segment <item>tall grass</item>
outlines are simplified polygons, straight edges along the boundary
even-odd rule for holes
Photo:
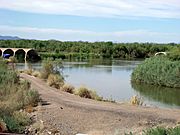
[[[0,119],[4,121],[6,123],[7,127],[10,132],[15,132],[22,133],[24,130],[26,125],[29,124],[30,124],[30,119],[24,114],[18,113],[19,110],[24,108],[29,105],[35,106],[39,100],[39,95],[37,91],[31,90],[30,89],[30,83],[26,81],[20,81],[18,74],[14,71],[10,69],[8,69],[8,67],[2,60],[0,63]],[[29,121],[25,123],[23,121]]]
[[[42,70],[40,74],[40,75],[42,79],[46,79],[48,85],[56,88],[59,89],[64,85],[64,78],[62,74],[62,68],[63,68],[61,60],[58,60],[54,61],[50,59],[49,59],[45,61],[44,60]]]
[[[171,128],[157,127],[147,129],[142,131],[142,133],[137,134],[136,132],[135,134],[131,132],[130,133],[126,133],[123,135],[180,135],[180,128],[178,125],[177,127]]]
[[[59,89],[64,85],[64,81],[62,77],[60,75],[56,74],[49,74],[47,81],[47,84],[52,87],[54,87],[58,89]]]
[[[152,128],[145,131],[144,132],[142,135],[179,135],[180,133],[180,127],[171,128],[167,128],[167,129],[162,127],[158,127],[156,128]]]
[[[75,91],[75,95],[77,95],[81,97],[86,98],[93,99],[99,101],[103,101],[103,97],[101,97],[95,92],[97,91],[90,90],[84,87],[81,87]]]
[[[41,78],[44,79],[48,79],[48,76],[51,74],[59,74],[57,75],[61,76],[62,79],[64,79],[62,74],[63,64],[62,66],[62,61],[60,60],[52,61],[54,60],[48,59],[44,61],[43,60],[43,64],[41,74]]]
[[[131,77],[132,82],[140,83],[144,83],[156,85],[171,87],[180,87],[180,61],[174,61],[164,56],[156,56],[158,57],[154,57],[147,59],[134,70]]]

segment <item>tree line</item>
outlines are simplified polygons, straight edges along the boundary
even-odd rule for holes
[[[169,51],[173,49],[175,47],[180,47],[180,44],[171,43],[167,44],[147,43],[136,43],[138,42],[132,43],[123,43],[103,42],[93,42],[73,41],[68,41],[62,42],[64,41],[49,40],[45,41],[39,40],[0,40],[0,47],[9,48],[33,48],[38,51],[42,58],[49,58],[49,57],[54,59],[63,58],[61,59],[70,58],[80,58],[84,59],[89,58],[108,58],[127,59],[131,59],[146,58],[152,56],[157,52],[164,51]]]

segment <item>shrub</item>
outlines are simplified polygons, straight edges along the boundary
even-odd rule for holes
[[[24,106],[31,105],[32,106],[36,106],[37,104],[40,100],[40,96],[38,92],[39,91],[34,90],[30,90],[26,92],[25,100],[24,103],[25,101]]]
[[[167,134],[170,135],[179,135],[180,133],[180,127],[174,127],[176,128],[172,128],[168,129]]]
[[[143,102],[141,98],[137,96],[133,96],[130,101],[131,104],[134,105],[143,105]]]
[[[169,52],[168,57],[169,58],[172,60],[177,61],[179,61],[180,59],[180,48],[176,47],[174,48]]]
[[[80,96],[80,97],[92,99],[100,101],[104,100],[103,99],[102,97],[98,96],[96,92],[88,89],[84,87],[80,87],[79,89],[75,91],[75,94]]]
[[[64,79],[62,75],[62,71],[63,65],[62,67],[62,62],[58,60],[54,61],[53,61],[49,59],[43,62],[43,67],[41,73],[41,78],[43,79],[47,79],[50,74],[59,74],[60,77],[61,75],[61,77],[64,81]]]
[[[0,110],[0,117],[6,125],[9,131],[11,132],[22,133],[24,130],[26,125],[29,124],[30,120],[24,113],[20,113],[16,111],[18,111],[26,106],[31,105],[36,105],[39,100],[39,95],[37,91],[31,90],[30,89],[30,84],[28,81],[20,80],[19,77],[15,71],[9,69],[5,63],[1,61],[0,64]],[[2,121],[0,125],[1,127],[2,130]]]
[[[143,135],[179,135],[180,133],[180,127],[170,128],[166,128],[168,129],[161,127],[155,127],[157,128],[152,128],[145,131],[144,131]]]
[[[80,97],[92,99],[92,97],[89,90],[88,89],[84,87],[81,87],[77,90],[76,90],[75,94],[80,96]]]
[[[41,73],[39,71],[35,71],[31,74],[35,77],[41,77]]]
[[[61,89],[61,90],[72,94],[73,92],[74,94],[74,89],[75,89],[72,85],[68,84],[64,84]]]
[[[144,83],[156,85],[171,87],[180,87],[180,62],[178,61],[173,61],[167,58],[168,57],[157,56],[155,57],[154,57],[147,59],[134,70],[131,76],[132,83],[133,82],[140,83]]]
[[[29,81],[25,80],[22,79],[20,83],[21,90],[22,89],[26,90],[30,89],[31,83]]]
[[[57,74],[49,74],[47,81],[47,84],[50,86],[54,87],[58,89],[63,86],[64,82],[63,78],[61,78],[61,76]]]
[[[96,91],[90,90],[90,92],[92,99],[99,101],[103,101],[103,97],[100,97],[97,93]]]
[[[29,75],[32,75],[33,71],[32,69],[26,69],[28,70],[24,70],[24,74],[25,73]]]
[[[49,60],[43,62],[43,67],[41,73],[41,78],[43,79],[47,79],[50,74],[53,73],[53,63]]]
[[[23,133],[25,129],[25,126],[29,125],[31,122],[31,120],[29,116],[24,112],[15,112],[11,115],[13,116],[5,116],[3,117],[4,121],[7,125],[7,127],[10,132]]]
[[[146,132],[145,130],[143,135],[168,135],[166,133],[166,129],[164,128],[159,127],[150,129],[149,128]]]

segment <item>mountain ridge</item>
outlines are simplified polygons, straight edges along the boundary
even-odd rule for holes
[[[4,36],[0,35],[0,40],[19,40],[22,39],[17,36]]]

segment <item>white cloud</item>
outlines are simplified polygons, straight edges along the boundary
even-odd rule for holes
[[[29,27],[16,27],[12,26],[0,25],[0,35],[11,35],[18,36],[22,38],[35,39],[43,39],[41,40],[55,39],[65,41],[80,41],[78,40],[87,41],[105,41],[124,42],[165,42],[163,43],[171,42],[175,42],[179,43],[180,41],[179,39],[180,35],[179,33],[163,33],[155,32],[144,30],[133,30],[127,31],[107,32],[98,32],[82,30],[64,29],[41,28]]]
[[[180,0],[125,0],[72,0],[1,0],[0,3],[0,8],[19,11],[27,12],[40,13],[50,14],[67,15],[89,16],[94,17],[113,17],[126,16],[124,17],[131,16],[135,17],[144,16],[149,17],[170,18],[180,18]]]

